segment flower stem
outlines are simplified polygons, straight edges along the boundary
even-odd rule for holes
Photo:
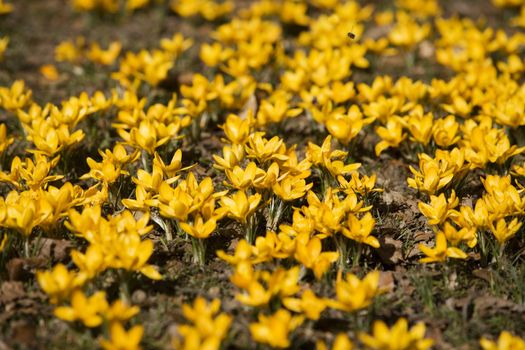
[[[277,226],[284,209],[284,201],[280,198],[276,196],[273,196],[271,200],[269,214],[270,220],[270,224],[268,227],[269,230],[274,231],[277,229]]]
[[[503,265],[504,258],[504,254],[503,254],[505,247],[505,242],[501,243],[500,244],[499,242],[495,244],[495,252],[494,256],[495,256],[496,263],[498,270],[503,270],[504,268],[504,263]]]
[[[479,236],[479,244],[481,251],[481,256],[482,262],[486,265],[488,261],[487,260],[487,253],[486,240],[485,233],[483,232],[481,232]]]
[[[334,240],[336,245],[337,250],[339,253],[338,262],[338,266],[340,270],[344,270],[346,269],[346,265],[348,258],[348,246],[346,237],[337,234],[334,236]]]
[[[252,214],[247,220],[247,222],[245,226],[245,237],[247,241],[251,244],[254,244],[255,240],[256,232],[256,219],[254,214]]]
[[[352,260],[352,267],[358,267],[361,259],[363,248],[363,244],[361,243],[356,243],[358,244],[354,245]]]
[[[199,141],[201,137],[201,121],[203,117],[203,115],[201,114],[193,119],[193,122],[191,128],[191,136],[193,141]]]
[[[148,159],[148,153],[144,150],[142,150],[141,155],[141,159],[143,170],[149,172]]]
[[[192,247],[193,255],[193,262],[202,266],[202,265],[206,264],[205,263],[206,243],[204,239],[194,238],[196,237],[191,236]]]
[[[125,303],[129,305],[131,304],[131,296],[130,283],[130,279],[131,275],[129,271],[124,270],[120,270],[118,271],[120,282],[119,289],[120,295],[120,299]]]
[[[29,237],[25,237],[24,240],[24,254],[26,258],[29,258],[31,254],[30,253],[30,246]]]

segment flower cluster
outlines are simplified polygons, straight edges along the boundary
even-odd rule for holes
[[[396,0],[390,8],[343,0],[258,0],[242,4],[229,0],[71,0],[73,8],[96,20],[117,19],[116,13],[131,13],[148,5],[179,20],[212,27],[208,40],[199,43],[191,33],[171,33],[152,47],[132,51],[126,40],[101,43],[78,37],[61,42],[54,50],[55,60],[78,76],[100,69],[111,88],[83,92],[54,103],[42,103],[22,79],[0,87],[0,261],[32,257],[40,248],[40,239],[62,239],[73,246],[66,256],[34,274],[53,307],[55,316],[77,329],[87,327],[103,349],[138,349],[149,341],[142,334],[151,330],[138,323],[141,309],[130,301],[136,286],[172,286],[177,296],[185,291],[164,263],[176,259],[190,274],[216,272],[216,266],[232,270],[218,277],[231,286],[230,300],[198,295],[181,296],[173,306],[176,326],[169,338],[175,349],[216,349],[238,346],[232,334],[272,348],[311,347],[314,341],[318,349],[350,349],[356,345],[371,349],[422,350],[431,348],[436,339],[426,338],[426,326],[412,314],[409,322],[399,311],[383,313],[386,304],[380,295],[387,292],[381,269],[388,263],[390,212],[392,200],[382,195],[391,183],[379,169],[396,158],[407,198],[417,198],[417,208],[424,221],[418,227],[431,233],[425,243],[395,229],[404,265],[395,271],[397,284],[406,266],[442,272],[452,290],[458,267],[471,263],[503,271],[523,256],[523,219],[525,211],[524,115],[525,35],[518,31],[507,31],[464,17],[445,17],[438,1]],[[524,340],[504,331],[495,342],[484,337],[479,342],[483,349],[525,349]],[[516,12],[509,25],[525,28],[525,2],[521,0],[492,0],[493,4]],[[332,336],[324,329],[333,317],[358,328]],[[39,67],[49,86],[64,80],[53,63]],[[422,60],[430,60],[447,74],[421,80]],[[415,74],[378,75],[379,68],[392,62]],[[0,59],[4,58],[10,37],[0,37]],[[15,8],[0,0],[0,16]],[[416,262],[446,265],[422,267]],[[230,290],[217,292],[223,298]]]
[[[170,3],[170,7],[174,12],[183,17],[190,17],[198,15],[209,21],[212,21],[229,14],[234,8],[234,3],[231,1],[218,2],[211,0],[172,0]]]
[[[116,80],[126,89],[136,91],[144,82],[154,87],[168,77],[168,72],[172,69],[178,56],[192,46],[192,40],[184,38],[181,34],[176,34],[171,38],[165,38],[160,41],[160,48],[152,50],[146,50],[144,49],[137,53],[128,51],[120,62],[118,71],[112,74],[112,78]]]
[[[111,42],[106,49],[102,48],[99,43],[93,42],[88,45],[84,37],[78,37],[73,41],[70,40],[59,43],[55,49],[55,60],[58,62],[67,62],[77,64],[85,60],[87,60],[95,64],[106,65],[113,65],[120,53],[122,46],[120,42],[118,41]]]
[[[71,0],[72,5],[75,10],[80,11],[93,11],[106,12],[114,14],[120,12],[118,11],[124,10],[128,12],[132,12],[139,9],[147,6],[150,2],[150,0]]]

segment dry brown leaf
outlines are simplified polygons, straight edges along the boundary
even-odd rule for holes
[[[0,340],[0,350],[11,350],[11,349],[4,341]]]
[[[22,346],[25,348],[33,348],[36,344],[36,328],[34,324],[28,321],[24,320],[14,321],[12,327],[12,336],[10,340],[12,344],[16,344],[16,346]]]
[[[478,297],[474,299],[474,313],[479,317],[483,317],[491,315],[495,315],[501,313],[503,309],[513,312],[519,313],[525,316],[525,306],[517,304],[512,301],[501,298],[488,295],[484,295]]]
[[[185,72],[187,73],[182,73],[178,75],[177,79],[179,84],[182,85],[190,85],[192,84],[193,74],[192,72]]]
[[[379,237],[380,247],[375,250],[384,264],[393,265],[397,264],[403,260],[402,251],[402,242],[391,237],[387,236]]]
[[[477,269],[472,272],[472,273],[474,276],[485,281],[490,284],[492,281],[493,280],[492,273],[490,270],[486,269]]]
[[[0,305],[9,303],[22,298],[26,295],[24,288],[22,283],[17,281],[6,281],[1,284],[0,289]]]
[[[395,287],[394,277],[393,276],[393,272],[391,271],[381,271],[378,286],[380,290],[386,293],[389,293],[393,291]]]
[[[58,239],[42,238],[42,246],[39,253],[39,257],[47,258],[54,262],[57,261],[63,261],[69,257],[69,253],[73,246],[72,241]]]
[[[412,295],[415,289],[412,285],[410,280],[407,276],[407,271],[404,267],[400,265],[396,265],[396,267],[394,273],[393,273],[395,281],[396,281],[397,289],[402,290],[405,295],[410,296]]]
[[[36,268],[45,268],[48,264],[48,259],[41,257],[34,257],[32,258],[14,258],[7,262],[6,266],[8,274],[9,280],[14,281],[24,281],[32,277],[32,271]]]
[[[402,203],[406,197],[400,192],[394,191],[389,191],[385,190],[382,195],[382,198],[386,205],[391,205],[395,203]]]
[[[424,242],[427,243],[434,239],[435,235],[433,232],[428,231],[426,232],[422,231],[418,231],[414,234],[413,239],[413,241],[416,243]]]

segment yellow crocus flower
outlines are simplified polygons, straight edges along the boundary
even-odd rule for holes
[[[491,231],[497,240],[500,245],[504,244],[506,242],[514,236],[519,230],[523,223],[518,221],[518,218],[515,218],[508,222],[503,218],[499,219],[500,220],[490,222],[489,225]]]
[[[448,242],[453,246],[457,246],[462,242],[466,242],[469,247],[472,248],[477,244],[477,232],[475,228],[469,227],[463,227],[458,229],[448,221],[444,223],[443,229],[439,232],[443,232]]]
[[[219,170],[230,170],[239,165],[244,157],[244,147],[239,144],[233,144],[230,146],[223,146],[222,158],[216,155],[212,155],[215,162],[214,167]]]
[[[70,322],[78,320],[82,322],[87,327],[92,328],[101,325],[103,321],[103,313],[107,310],[109,306],[106,300],[105,292],[101,291],[97,292],[90,297],[86,297],[84,293],[79,290],[75,290],[72,295],[71,302],[71,306],[62,306],[55,308],[54,312],[55,316],[63,320]]]
[[[73,41],[64,41],[58,44],[54,50],[55,60],[58,62],[64,62],[77,63],[82,59],[83,55],[83,51],[85,44],[85,37],[78,37]],[[77,2],[84,1],[86,0],[73,0]]]
[[[244,293],[236,295],[236,299],[241,303],[248,306],[257,307],[263,306],[268,304],[273,295],[271,291],[265,288],[261,283],[256,280],[252,280],[246,285],[244,289]]]
[[[116,41],[115,42],[111,42],[106,50],[103,50],[97,42],[92,43],[89,49],[86,54],[86,56],[91,62],[102,65],[106,65],[108,66],[113,64],[118,57],[121,51],[122,46],[120,42]]]
[[[226,119],[225,123],[221,127],[230,143],[234,145],[239,144],[243,144],[247,141],[250,134],[251,126],[251,121],[249,117],[245,119],[233,114],[229,114]]]
[[[0,15],[8,14],[9,13],[13,11],[14,6],[8,3],[5,3],[4,0],[0,0]]]
[[[9,38],[8,36],[4,36],[0,38],[0,61],[2,61],[6,50],[9,43]],[[1,12],[1,8],[0,10]]]
[[[98,274],[105,270],[106,267],[103,248],[100,245],[92,244],[86,249],[86,253],[82,253],[74,249],[71,253],[70,252],[72,260],[79,269],[80,270],[80,274],[84,276],[88,279],[94,278]]]
[[[147,264],[147,261],[153,252],[154,243],[150,240],[141,240],[140,236],[136,234],[121,234],[111,242],[111,246],[105,247],[108,254],[108,266],[114,268],[122,268],[131,271],[136,271],[141,273],[147,277],[154,280],[158,280],[163,279],[161,275],[153,265]]]
[[[290,347],[289,334],[304,322],[304,317],[300,316],[293,316],[286,310],[280,309],[272,315],[267,316],[263,314],[258,315],[259,322],[250,324],[250,331],[253,339],[257,342],[269,345],[276,348],[286,348]]]
[[[440,231],[436,235],[436,240],[435,247],[431,248],[423,244],[419,244],[419,249],[427,256],[418,260],[422,263],[445,262],[447,258],[462,259],[467,259],[467,254],[460,249],[456,247],[447,247],[447,240],[445,234]]]
[[[176,349],[182,349],[186,350],[195,349],[219,349],[221,341],[226,337],[232,321],[231,317],[225,313],[219,313],[221,303],[219,299],[215,299],[208,303],[203,297],[197,297],[194,301],[193,305],[183,304],[183,314],[187,320],[192,323],[189,325],[180,325],[180,337],[174,338],[174,345]]]
[[[85,160],[90,168],[90,172],[81,176],[80,179],[85,179],[92,178],[106,184],[111,184],[117,181],[118,178],[122,175],[128,175],[129,173],[121,169],[119,164],[114,164],[111,160],[107,159],[102,160],[100,163],[89,157]]]
[[[364,126],[369,124],[374,120],[371,118],[364,118],[358,106],[356,105],[352,105],[345,114],[333,114],[329,116],[326,121],[326,127],[329,133],[344,145],[348,145],[360,133]]]
[[[366,275],[363,279],[360,279],[356,276],[350,273],[347,273],[345,279],[341,278],[343,273],[339,272],[337,277],[335,289],[336,291],[336,300],[328,300],[328,305],[333,308],[349,312],[353,312],[366,307],[370,305],[374,297],[380,293],[379,288],[379,283],[380,271],[372,271]]]
[[[272,187],[274,193],[280,198],[285,201],[292,201],[305,196],[308,191],[313,187],[313,183],[307,184],[305,180],[301,178],[291,176],[287,176],[279,182],[275,183]]]
[[[391,43],[397,46],[401,46],[410,48],[425,39],[430,33],[431,27],[429,23],[427,23],[420,25],[408,14],[404,12],[397,12],[396,17],[397,21],[395,26],[389,32],[388,37]]]
[[[221,63],[228,60],[232,56],[233,52],[230,48],[226,48],[220,43],[216,42],[212,44],[205,44],[207,43],[202,44],[200,48],[200,52],[199,56],[206,65],[210,67],[216,67]]]
[[[40,66],[39,71],[42,76],[49,81],[52,82],[59,80],[60,76],[60,74],[55,65],[51,64],[48,64]]]
[[[182,222],[179,223],[181,229],[189,235],[198,239],[207,239],[216,228],[216,221],[214,218],[210,218],[205,223],[201,215],[197,215],[192,223]]]
[[[256,211],[261,199],[261,195],[257,193],[253,195],[247,196],[244,191],[238,191],[230,197],[224,196],[220,198],[220,202],[222,207],[228,210],[227,216],[242,223],[246,223],[248,218]]]
[[[30,236],[34,228],[39,225],[51,215],[52,215],[53,209],[50,203],[41,196],[36,195],[36,193],[32,191],[26,191],[19,193],[16,191],[12,191],[5,197],[5,206],[2,205],[5,211],[0,215],[5,216],[3,226],[17,230],[21,234],[26,237]],[[4,203],[4,198],[0,199]]]
[[[262,165],[267,161],[273,160],[278,161],[286,161],[289,157],[285,154],[286,150],[286,146],[283,139],[282,139],[277,136],[275,136],[269,140],[263,137],[265,133],[257,132],[251,134],[247,141],[245,148],[246,153],[248,158],[254,158],[258,160]]]
[[[363,108],[364,113],[368,118],[372,118],[372,120],[378,120],[383,123],[387,123],[390,119],[394,117],[399,113],[405,111],[406,107],[404,98],[399,96],[395,96],[387,99],[384,95],[381,95],[376,98],[370,101],[370,103],[364,105]],[[366,91],[369,89],[374,89],[368,87],[365,89],[361,84],[357,86],[361,87],[360,91],[362,90]],[[375,93],[371,91],[366,93],[373,94]]]
[[[436,120],[433,125],[432,132],[433,138],[437,145],[444,148],[449,147],[455,144],[460,140],[460,136],[458,135],[459,127],[459,122],[458,124],[454,115],[449,115],[448,117],[442,118]]]
[[[509,331],[504,331],[500,333],[497,341],[495,342],[483,337],[480,341],[480,345],[483,350],[525,350],[525,340],[517,336],[512,335]]]
[[[438,196],[432,195],[430,197],[430,203],[418,202],[418,207],[421,212],[427,219],[429,225],[440,225],[446,221],[450,217],[458,214],[458,212],[454,210],[459,203],[459,198],[456,197],[455,191],[452,191],[450,198],[447,199],[443,193]]]
[[[16,80],[10,87],[6,87],[0,86],[0,106],[5,109],[9,111],[16,112],[32,104],[32,91],[26,88],[25,82],[22,80]]]
[[[114,322],[123,322],[127,321],[136,315],[140,312],[140,308],[137,306],[131,306],[127,304],[122,300],[118,299],[108,308],[104,314],[104,318],[108,320],[111,324]]]
[[[346,226],[342,227],[342,234],[348,238],[360,243],[363,243],[371,246],[375,248],[379,248],[380,244],[376,237],[370,235],[375,225],[375,220],[371,214],[368,212],[359,220],[354,214],[350,214],[347,221]]]
[[[64,265],[59,263],[54,266],[52,270],[37,271],[36,276],[38,282],[43,291],[50,297],[50,303],[55,304],[69,297],[72,292],[83,285],[86,280],[85,276],[77,273],[73,271],[69,271]]]
[[[222,250],[218,250],[216,253],[219,258],[225,261],[229,264],[235,266],[243,262],[249,261],[252,256],[253,252],[253,247],[245,240],[243,239],[238,242],[233,255],[228,255]]]
[[[290,103],[292,96],[288,93],[282,90],[276,90],[268,98],[261,101],[256,117],[257,124],[259,127],[263,127],[270,123],[278,123],[287,118],[293,118],[301,114],[302,110],[301,108],[291,108]]]
[[[380,126],[375,128],[376,132],[381,139],[381,140],[375,147],[375,152],[378,157],[382,152],[388,148],[393,147],[398,147],[401,142],[406,138],[406,134],[403,131],[403,122],[401,118],[396,116],[388,119],[386,126]]]
[[[312,290],[308,289],[302,293],[301,298],[283,298],[283,305],[288,309],[295,312],[299,313],[303,313],[309,319],[314,320],[318,320],[321,314],[327,307],[325,300],[316,296]]]
[[[410,140],[417,142],[423,145],[427,145],[430,141],[432,135],[433,121],[434,118],[432,113],[424,113],[422,106],[418,105],[415,109],[411,111],[409,115],[404,121],[406,123],[406,127],[410,133]]]
[[[127,331],[120,322],[113,322],[110,326],[110,340],[102,339],[100,341],[100,346],[105,350],[141,350],[140,343],[144,331],[142,325],[136,325]]]
[[[409,186],[427,194],[432,195],[450,183],[454,177],[455,168],[449,168],[447,164],[439,161],[425,154],[419,154],[419,171],[418,171],[410,165],[409,168],[415,178],[408,178],[407,181]]]
[[[381,321],[375,321],[373,325],[372,335],[361,332],[359,334],[359,338],[364,345],[371,349],[378,350],[425,350],[430,348],[434,340],[425,338],[425,327],[424,323],[419,323],[409,329],[408,326],[408,322],[405,318],[401,318],[389,329],[385,323]]]
[[[225,173],[230,183],[226,182],[225,181],[225,185],[229,185],[239,190],[245,190],[253,186],[256,175],[264,175],[264,171],[258,168],[255,162],[249,162],[245,169],[243,169],[239,166],[235,166],[230,170],[225,168]]]

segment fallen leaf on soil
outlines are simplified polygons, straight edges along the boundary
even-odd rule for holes
[[[438,327],[428,327],[428,325],[432,323],[432,320],[428,320],[426,323],[428,328],[427,329],[426,337],[432,338],[435,342],[436,343],[441,345],[444,341],[442,332],[440,328]],[[445,346],[444,349],[446,348]]]
[[[417,231],[414,235],[413,239],[415,243],[423,242],[427,243],[431,241],[435,236],[435,234],[431,232]]]
[[[48,259],[41,257],[34,257],[32,258],[14,258],[7,262],[6,267],[8,274],[9,280],[16,281],[24,281],[32,276],[32,270],[36,268],[45,268],[48,264]]]
[[[71,241],[56,239],[42,238],[42,246],[39,253],[39,257],[47,258],[54,262],[57,261],[63,261],[69,257],[69,253],[73,246]]]
[[[12,330],[12,336],[11,340],[12,344],[17,346],[24,345],[31,348],[36,345],[36,330],[35,325],[25,320],[21,320],[13,323]]]
[[[403,260],[402,251],[402,242],[391,237],[387,236],[379,237],[380,247],[375,250],[384,264],[393,265],[398,263]]]
[[[181,73],[183,74],[179,74],[177,78],[179,84],[182,85],[191,85],[193,77],[193,73]]]
[[[25,296],[26,294],[22,283],[17,281],[6,281],[1,284],[0,289],[0,305],[9,303]]]
[[[488,295],[484,295],[474,299],[474,313],[480,317],[484,317],[484,316],[500,314],[504,308],[512,312],[521,313],[525,318],[525,306],[517,304],[509,300],[501,298]]]
[[[477,269],[472,272],[472,273],[474,276],[485,281],[490,284],[492,281],[493,280],[491,271],[487,269]]]
[[[405,258],[407,259],[411,259],[415,257],[420,256],[422,253],[420,249],[419,248],[419,243],[424,243],[428,245],[432,245],[431,243],[435,237],[434,233],[430,232],[427,232],[419,231],[417,232],[416,232],[412,239],[414,244],[413,245],[408,251]]]
[[[472,295],[476,293],[473,289],[466,297],[460,298],[455,298],[453,297],[449,298],[445,301],[445,305],[451,310],[460,310],[464,321],[467,321],[471,319],[473,310],[472,308],[473,304],[473,297]]]
[[[380,290],[386,293],[389,293],[393,291],[395,286],[394,280],[393,273],[392,271],[381,271],[378,286]]]
[[[397,265],[393,274],[394,278],[397,283],[397,289],[403,291],[403,293],[407,296],[411,296],[413,293],[415,289],[412,285],[410,280],[407,276],[407,272],[405,268],[401,266]]]
[[[403,203],[406,197],[403,193],[395,191],[388,191],[384,190],[382,197],[382,200],[389,206],[396,203]]]

